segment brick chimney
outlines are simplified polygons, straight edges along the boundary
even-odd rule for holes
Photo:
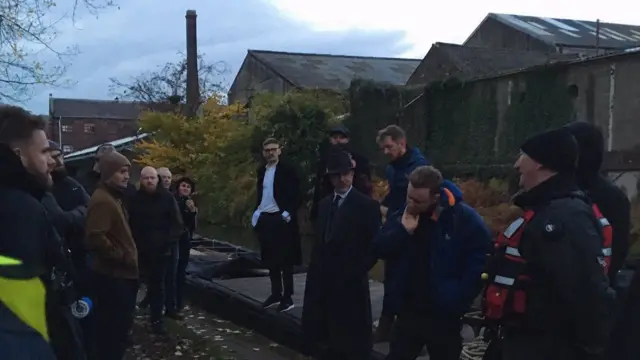
[[[198,62],[197,58],[198,54],[197,47],[197,24],[196,20],[197,16],[195,10],[187,10],[185,18],[186,18],[186,45],[187,77],[186,102],[189,113],[189,116],[194,116],[199,105],[200,99],[198,68]]]

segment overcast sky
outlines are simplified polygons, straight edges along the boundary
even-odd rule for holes
[[[55,46],[61,48],[70,45],[77,45],[82,53],[74,58],[67,76],[77,84],[68,88],[42,88],[34,98],[24,105],[35,113],[47,113],[49,92],[55,97],[109,99],[109,78],[114,77],[123,80],[177,59],[177,52],[185,50],[185,10],[194,8],[198,14],[198,48],[212,62],[225,61],[232,71],[227,77],[227,84],[232,81],[248,49],[396,57],[422,58],[434,42],[462,43],[489,11],[493,12],[587,20],[599,18],[603,21],[633,24],[640,23],[637,12],[629,11],[631,1],[611,0],[605,4],[587,2],[578,7],[570,0],[541,0],[534,2],[515,2],[511,0],[466,0],[438,2],[419,0],[221,0],[183,0],[179,1],[141,0],[116,0],[121,7],[101,13],[99,17],[81,16],[74,26],[64,23]],[[58,0],[59,7],[74,0]]]

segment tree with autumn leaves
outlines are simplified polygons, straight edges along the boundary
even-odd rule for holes
[[[334,118],[345,111],[343,99],[332,94],[312,91],[299,91],[280,96],[269,94],[259,95],[253,98],[249,110],[237,104],[225,105],[221,98],[214,96],[205,103],[201,117],[188,118],[179,113],[148,112],[142,115],[140,123],[143,130],[153,134],[152,139],[138,144],[140,155],[137,161],[144,165],[170,168],[176,176],[187,175],[196,179],[199,207],[203,218],[213,222],[245,226],[255,205],[255,192],[256,170],[260,159],[262,141],[267,137],[274,137],[280,140],[283,146],[283,156],[296,167],[301,175],[303,196],[311,189],[312,179],[308,175],[314,173],[317,147]]]
[[[241,107],[223,105],[219,98],[213,97],[204,105],[202,117],[188,118],[178,112],[174,113],[146,112],[140,119],[142,129],[153,134],[152,140],[143,142],[138,145],[141,154],[137,160],[141,164],[159,167],[164,166],[170,168],[177,176],[186,175],[194,178],[198,184],[198,199],[204,216],[233,221],[244,215],[243,211],[255,191],[255,180],[253,176],[255,169],[255,161],[247,147],[252,135],[252,129],[242,118],[245,112]]]

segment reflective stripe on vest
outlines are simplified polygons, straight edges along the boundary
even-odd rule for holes
[[[526,311],[527,286],[531,278],[525,275],[526,259],[522,257],[519,250],[520,242],[525,228],[534,216],[534,212],[529,210],[524,215],[513,222],[507,228],[498,238],[495,244],[496,252],[493,265],[498,267],[490,275],[489,281],[484,294],[484,315],[487,320],[502,320],[505,315],[514,316],[523,315]],[[602,214],[595,204],[592,208],[596,218],[602,226],[603,236],[603,243],[604,271],[607,272],[609,268],[611,255],[612,228],[608,221]]]
[[[609,221],[604,216],[599,209],[596,204],[593,204],[592,207],[594,214],[602,227],[603,241],[602,251],[604,268],[605,274],[609,274],[608,273],[611,263],[612,250],[613,234],[613,229]]]

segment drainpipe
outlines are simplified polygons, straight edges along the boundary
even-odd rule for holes
[[[615,87],[616,67],[615,63],[610,66],[610,72],[609,106],[609,114],[607,126],[608,137],[607,142],[607,150],[612,151],[613,147],[614,125],[614,114],[615,92]]]
[[[60,115],[58,118],[58,139],[59,145],[63,153],[64,153],[63,149],[62,136],[62,118]]]

